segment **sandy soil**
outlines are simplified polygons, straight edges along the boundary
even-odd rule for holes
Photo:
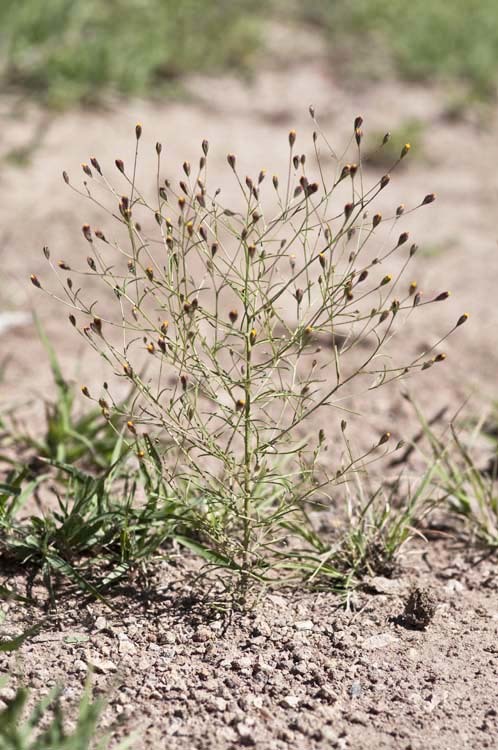
[[[347,612],[332,593],[299,595],[283,592],[269,594],[252,612],[225,625],[189,597],[184,568],[160,570],[144,596],[116,596],[114,613],[95,603],[62,602],[34,641],[24,646],[19,655],[1,657],[1,668],[41,692],[56,681],[64,682],[66,700],[74,700],[89,665],[94,664],[96,689],[112,691],[106,719],[110,725],[119,713],[117,734],[140,727],[136,748],[232,748],[251,745],[269,750],[292,748],[403,748],[407,750],[496,747],[496,706],[498,602],[494,563],[472,561],[440,542],[430,545],[425,563],[419,550],[399,579],[374,583],[375,594],[359,593]],[[413,117],[422,123],[422,150],[391,183],[386,205],[415,205],[427,192],[437,192],[438,202],[408,219],[406,227],[421,247],[413,273],[427,293],[449,289],[453,295],[445,305],[428,308],[423,327],[400,339],[407,352],[432,343],[466,310],[472,319],[446,343],[447,363],[428,372],[417,394],[430,415],[446,404],[454,411],[471,393],[475,412],[496,395],[498,309],[495,301],[498,266],[496,215],[497,110],[489,109],[484,117],[470,111],[455,122],[447,118],[444,90],[387,81],[352,90],[325,60],[299,56],[298,62],[265,69],[252,81],[196,78],[187,83],[191,96],[182,102],[112,102],[107,110],[74,112],[52,118],[30,106],[0,98],[2,130],[1,156],[36,140],[28,164],[22,168],[4,160],[0,182],[1,263],[0,312],[21,314],[36,311],[50,334],[68,376],[88,382],[104,380],[107,370],[83,347],[56,305],[29,285],[29,273],[44,277],[43,244],[70,263],[87,254],[80,224],[101,218],[63,185],[61,170],[80,175],[80,163],[95,154],[102,163],[132,159],[134,123],[141,121],[144,127],[141,174],[154,174],[155,140],[164,144],[167,168],[175,175],[184,159],[197,160],[202,138],[211,142],[211,169],[225,190],[229,189],[226,152],[236,152],[243,171],[285,172],[288,130],[294,126],[303,142],[312,132],[307,105],[314,104],[322,126],[334,144],[342,145],[350,135],[354,115],[363,114],[366,132],[394,131]],[[32,325],[12,318],[0,332],[0,361],[8,360],[0,391],[0,403],[10,406],[35,394],[48,395],[51,381],[46,359]],[[397,393],[370,399],[361,425],[392,430],[397,437],[408,437],[416,428]],[[394,618],[402,612],[410,585],[432,588],[437,612],[425,631],[411,630]],[[43,593],[35,589],[41,605],[28,612],[7,604],[7,627],[18,633],[26,623],[43,617]]]
[[[137,730],[134,750],[157,748],[208,750],[255,747],[267,750],[346,748],[465,750],[495,747],[498,728],[496,700],[498,613],[497,564],[448,545],[448,539],[412,552],[399,579],[374,578],[364,583],[368,592],[356,592],[345,609],[340,599],[330,592],[308,594],[280,591],[264,595],[247,614],[227,618],[193,595],[184,558],[173,568],[166,565],[144,584],[133,586],[110,599],[114,612],[101,604],[62,599],[57,610],[49,615],[39,635],[11,656],[0,656],[0,671],[43,694],[56,683],[64,686],[63,705],[69,709],[81,690],[88,668],[92,668],[95,694],[105,693],[109,700],[102,725],[117,738]],[[29,621],[40,621],[46,592],[36,585],[32,593],[40,605],[28,609],[5,605],[8,626],[2,625],[2,635],[13,635]],[[410,592],[414,587],[428,598],[426,629],[413,627],[424,622],[402,618]],[[0,691],[3,702],[13,696],[12,686]],[[24,583],[19,575],[8,582],[21,588]]]

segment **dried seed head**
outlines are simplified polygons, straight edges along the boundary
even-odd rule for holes
[[[396,215],[397,217],[401,216],[404,212],[405,208],[404,204],[400,204],[397,208],[396,211]]]
[[[298,303],[299,304],[300,304],[303,298],[303,294],[304,294],[302,289],[296,289],[295,293],[295,297]]]
[[[326,259],[324,253],[320,253],[319,256],[319,261],[322,268],[325,268],[326,263]]]
[[[124,174],[124,164],[123,160],[119,159],[115,159],[115,164],[117,168],[120,172]]]
[[[299,166],[299,157],[296,155],[295,155],[292,160],[292,161],[294,168],[295,169],[297,170]]]
[[[155,148],[158,156],[161,154],[162,150],[162,145],[160,142],[156,142]]]
[[[266,169],[261,169],[258,176],[258,185],[262,183],[262,182],[265,178],[266,174]]]
[[[76,319],[74,315],[72,314],[69,315],[69,320],[72,326],[75,327],[76,325]]]
[[[421,300],[421,292],[417,292],[414,296],[413,303],[413,307],[414,307],[418,306]]]
[[[94,259],[90,256],[88,256],[87,259],[87,263],[90,268],[94,271],[96,270],[96,265]]]
[[[325,431],[322,429],[320,429],[318,433],[318,441],[321,445],[324,442],[325,438]]]
[[[459,318],[456,324],[456,328],[457,327],[463,324],[468,320],[469,316],[469,314],[467,313],[463,313]]]
[[[246,186],[250,189],[248,190],[252,190],[253,186],[253,180],[248,176],[246,176],[245,180]]]
[[[308,197],[312,195],[317,192],[319,188],[318,183],[314,182],[312,183],[307,185],[305,192],[306,197]]]
[[[309,108],[309,113],[310,115],[314,120],[315,116],[315,109],[313,105],[310,105]]]
[[[147,278],[151,281],[153,281],[154,276],[154,272],[152,266],[151,268],[150,266],[146,268],[145,271]]]
[[[92,323],[89,325],[91,325],[91,329],[96,333],[100,335],[102,335],[102,320],[98,317],[94,317]]]
[[[93,242],[90,225],[86,224],[85,223],[82,227],[82,232],[85,238],[88,242]]]
[[[372,220],[372,224],[374,228],[378,226],[381,222],[382,220],[382,216],[380,213],[376,213],[373,217]]]
[[[355,131],[355,139],[358,146],[360,145],[363,135],[363,130],[362,132],[361,128],[356,128]]]
[[[380,284],[380,286],[383,286],[391,282],[392,280],[392,275],[388,274],[389,275],[384,276]]]
[[[202,149],[205,156],[207,156],[209,148],[209,144],[207,140],[205,138],[202,142]]]
[[[412,244],[410,248],[410,257],[412,257],[417,252],[418,248],[419,247],[415,244]]]
[[[411,144],[407,143],[403,145],[403,147],[400,154],[400,159],[402,159],[407,155],[411,148]]]
[[[186,202],[184,197],[180,197],[178,200],[178,205],[181,211],[183,212],[185,205]]]
[[[368,276],[368,270],[363,270],[360,274],[358,278],[358,282],[356,283],[360,283],[364,281]]]
[[[436,197],[437,196],[433,193],[429,193],[431,194],[427,194],[424,198],[421,205],[426,205],[431,203],[435,201]]]
[[[236,411],[239,412],[243,410],[245,406],[245,400],[243,399],[238,399],[235,404]]]
[[[386,432],[380,437],[378,445],[380,446],[384,444],[390,440],[391,434],[390,432]]]
[[[347,164],[342,168],[341,174],[339,180],[342,180],[350,174],[350,166],[351,165]]]
[[[48,247],[46,246],[45,245],[42,249],[44,255],[47,260],[51,259],[50,258],[50,252]]]
[[[212,243],[211,248],[211,255],[213,258],[216,254],[218,250],[218,243]]]
[[[436,298],[432,301],[443,301],[447,299],[450,295],[450,293],[449,291],[445,291],[436,296]]]
[[[142,127],[141,123],[137,123],[135,127],[135,129],[136,139],[139,140],[142,134]]]
[[[90,167],[86,163],[82,163],[81,166],[84,173],[91,178],[93,177]]]
[[[347,427],[347,423],[345,419],[341,420],[341,431],[343,432],[345,431]]]
[[[62,173],[63,179],[66,184],[69,184],[69,177],[66,171],[63,171]]]
[[[251,244],[252,245],[248,245],[247,250],[249,256],[252,260],[254,257],[256,252],[256,248],[255,245]]]
[[[398,247],[407,242],[409,236],[408,232],[401,233],[398,239],[397,247]]]
[[[436,363],[441,362],[445,360],[447,355],[445,353],[441,353],[435,356],[434,360]]]
[[[344,207],[344,213],[346,220],[348,220],[352,213],[354,208],[354,204],[352,203],[347,203]]]
[[[294,146],[296,139],[296,131],[294,130],[290,130],[288,136],[289,144],[291,148]]]
[[[96,157],[91,157],[90,160],[90,162],[96,171],[101,175],[102,175],[102,173],[100,165]]]
[[[238,311],[234,309],[232,309],[231,311],[230,309],[229,316],[230,322],[233,324],[237,321],[238,317]]]
[[[104,234],[100,229],[96,229],[95,232],[96,237],[105,242],[106,242],[106,239]]]
[[[159,338],[157,342],[158,346],[160,350],[163,354],[166,353],[166,342],[164,338]]]
[[[379,319],[379,323],[383,323],[389,316],[389,312],[387,311],[383,311],[380,315]]]
[[[389,140],[391,136],[391,134],[390,132],[386,132],[383,138],[382,145],[386,145]]]
[[[188,188],[187,184],[183,181],[180,181],[179,184],[180,187],[183,192],[187,195],[188,195]]]
[[[383,189],[389,184],[390,180],[390,176],[386,174],[387,175],[383,175],[380,181],[380,189]]]
[[[36,275],[32,274],[30,277],[31,282],[35,287],[40,288],[41,288],[41,285]]]
[[[69,266],[65,261],[61,260],[59,260],[57,264],[61,269],[69,271],[70,270],[71,270]]]
[[[273,175],[272,180],[273,185],[276,191],[277,189],[278,191],[279,181],[278,177],[277,175]]]
[[[230,167],[234,170],[235,170],[236,160],[236,156],[233,154],[231,153],[227,155],[227,161]]]
[[[187,161],[186,160],[183,164],[183,169],[187,177],[190,176],[191,170],[191,166],[189,162]]]
[[[355,131],[361,127],[364,121],[362,116],[357,116],[354,121],[354,129]]]
[[[81,386],[81,391],[85,397],[91,398],[88,387],[86,385],[82,385],[84,386]]]
[[[160,212],[155,212],[154,216],[155,218],[156,223],[160,226],[162,224],[163,218]]]
[[[180,377],[180,381],[182,386],[182,388],[184,391],[188,388],[187,387],[188,380],[186,375],[182,374]]]

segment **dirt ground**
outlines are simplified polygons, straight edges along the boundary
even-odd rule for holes
[[[93,664],[95,688],[111,692],[106,721],[118,735],[138,728],[135,748],[225,749],[245,746],[276,750],[291,748],[401,748],[408,750],[496,747],[498,726],[496,699],[497,669],[498,591],[496,563],[455,548],[452,536],[415,549],[399,579],[371,581],[371,592],[356,593],[347,610],[333,593],[268,592],[249,614],[226,623],[191,598],[182,559],[176,568],[164,566],[141,595],[132,590],[116,595],[114,613],[99,604],[63,600],[36,638],[13,656],[0,656],[1,670],[42,692],[57,681],[65,685],[65,700],[71,702],[79,692],[89,666]],[[498,259],[496,219],[498,142],[496,138],[497,109],[464,112],[458,119],[449,119],[446,92],[441,88],[385,82],[351,88],[324,58],[296,53],[293,64],[268,66],[249,83],[226,77],[190,79],[187,98],[179,102],[112,101],[106,109],[49,116],[26,103],[0,97],[1,145],[0,204],[0,360],[6,367],[0,386],[0,403],[4,408],[50,392],[49,366],[29,317],[32,310],[40,316],[60,356],[66,374],[84,383],[106,378],[105,366],[83,347],[57,306],[30,286],[28,274],[46,275],[42,245],[70,263],[87,254],[80,227],[101,218],[63,185],[61,171],[80,176],[80,164],[95,154],[102,163],[132,159],[134,123],[144,123],[141,174],[154,174],[155,140],[163,141],[166,165],[176,175],[183,160],[196,160],[203,137],[211,142],[211,169],[224,190],[230,190],[226,153],[236,152],[242,170],[253,174],[263,167],[281,175],[286,169],[288,129],[295,128],[308,148],[311,129],[307,106],[314,104],[322,127],[334,144],[345,144],[357,114],[363,114],[366,132],[394,131],[414,117],[421,122],[421,149],[393,180],[385,199],[389,206],[417,204],[427,192],[437,192],[438,202],[410,217],[405,225],[421,248],[412,272],[427,294],[449,289],[453,295],[445,305],[428,307],[423,326],[402,337],[400,346],[412,352],[435,341],[466,310],[472,319],[444,345],[448,358],[443,367],[430,370],[416,394],[430,415],[446,404],[454,412],[468,396],[476,414],[496,396],[498,308],[496,302]],[[396,437],[409,438],[416,428],[398,391],[372,398],[362,420],[375,432],[390,429]],[[426,630],[412,629],[400,616],[412,586],[430,589],[437,606]],[[41,605],[29,611],[12,603],[3,605],[8,617],[3,627],[13,634],[44,617],[42,590],[34,588]],[[12,150],[34,146],[24,167],[12,163]],[[22,580],[0,577],[22,588]],[[0,694],[7,701],[10,686]]]
[[[136,730],[135,750],[157,748],[206,750],[253,747],[270,750],[372,747],[411,750],[439,750],[495,748],[498,729],[496,690],[498,675],[498,583],[496,562],[470,555],[447,539],[415,549],[404,562],[403,576],[394,579],[374,578],[365,583],[366,591],[353,594],[346,608],[339,597],[329,592],[303,594],[281,591],[264,594],[246,615],[235,615],[229,620],[193,595],[183,557],[174,568],[165,564],[147,583],[116,594],[110,599],[114,612],[100,603],[65,600],[49,615],[39,635],[13,655],[0,657],[1,672],[43,694],[56,683],[64,686],[63,705],[68,707],[80,693],[88,669],[93,668],[94,691],[109,696],[103,726],[117,738]],[[42,606],[20,610],[12,604],[5,606],[10,636],[44,616]],[[412,589],[426,596],[425,619],[402,618]],[[32,593],[41,605],[46,592],[36,586]],[[13,696],[11,686],[0,691],[3,702]],[[9,583],[21,588],[24,582],[16,576]]]

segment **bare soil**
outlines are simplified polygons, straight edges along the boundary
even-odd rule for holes
[[[88,670],[92,668],[94,693],[109,697],[102,726],[116,738],[136,730],[134,749],[159,748],[204,750],[255,747],[271,750],[372,747],[410,750],[496,747],[498,724],[496,698],[498,671],[498,583],[496,562],[457,549],[448,538],[417,549],[405,562],[402,576],[394,579],[374,578],[365,582],[365,591],[355,592],[346,603],[329,591],[305,594],[280,590],[262,595],[247,614],[228,616],[194,594],[184,556],[175,567],[164,565],[147,581],[111,596],[113,611],[100,603],[62,598],[56,611],[49,614],[40,633],[13,655],[0,657],[2,673],[44,695],[53,684],[64,685],[63,704],[69,709],[81,691]],[[1,635],[18,633],[21,628],[43,619],[44,590],[36,585],[32,592],[40,606],[26,609],[6,604],[8,628]],[[13,695],[9,686],[0,693],[4,701]],[[23,586],[19,575],[8,583]]]
[[[496,699],[497,669],[498,591],[496,563],[455,547],[451,536],[415,549],[398,578],[371,581],[369,591],[355,593],[347,606],[333,593],[266,592],[247,615],[227,618],[194,597],[189,581],[189,562],[182,557],[112,597],[113,612],[100,603],[62,598],[56,611],[48,615],[39,635],[13,656],[0,656],[1,670],[43,694],[52,683],[64,683],[64,699],[70,704],[79,693],[89,667],[93,664],[95,691],[111,692],[105,720],[116,737],[138,729],[135,748],[229,749],[244,746],[276,750],[291,748],[401,748],[408,750],[496,747],[498,726]],[[310,143],[309,103],[315,106],[323,130],[338,148],[350,137],[354,115],[363,114],[366,132],[394,131],[413,117],[422,122],[422,149],[391,182],[385,205],[416,205],[427,192],[437,192],[437,203],[409,217],[404,226],[421,248],[412,272],[428,295],[449,289],[453,295],[445,305],[428,307],[422,326],[407,330],[399,340],[401,350],[413,352],[432,344],[466,310],[472,319],[444,345],[449,359],[412,385],[429,416],[445,405],[453,412],[471,395],[475,414],[496,395],[498,308],[495,301],[498,272],[496,217],[497,109],[464,113],[457,121],[447,118],[446,91],[433,87],[384,82],[353,89],[323,57],[295,56],[299,62],[262,70],[253,81],[195,78],[188,83],[190,98],[176,103],[112,102],[107,109],[49,116],[30,105],[0,98],[3,157],[26,144],[35,146],[24,168],[4,160],[0,182],[1,268],[0,313],[39,314],[70,377],[91,384],[108,376],[103,363],[82,347],[59,307],[28,284],[30,272],[43,278],[47,270],[40,250],[45,244],[72,265],[87,254],[80,226],[102,218],[63,185],[62,168],[75,176],[92,154],[110,166],[116,157],[131,161],[135,122],[144,123],[141,175],[154,175],[155,140],[163,141],[166,167],[176,176],[184,159],[197,160],[202,138],[211,140],[211,168],[225,192],[231,190],[225,154],[235,151],[242,169],[253,175],[262,167],[282,175],[286,169],[288,129],[295,127],[300,141]],[[45,356],[29,318],[10,318],[0,331],[0,361],[7,362],[0,397],[4,408],[50,392],[51,380]],[[389,428],[398,439],[417,430],[398,390],[369,398],[360,426],[377,433]],[[35,584],[36,607],[28,608],[6,602],[2,636],[16,634],[45,616],[45,593]],[[25,580],[6,571],[0,578],[21,590]],[[35,432],[40,408],[31,405],[27,411]],[[416,604],[405,609],[412,588],[418,589]],[[13,681],[0,695],[8,701]]]

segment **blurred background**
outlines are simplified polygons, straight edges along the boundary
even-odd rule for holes
[[[471,394],[488,402],[496,397],[498,248],[496,223],[498,140],[496,136],[498,64],[498,5],[495,0],[411,0],[295,0],[44,0],[2,0],[0,7],[0,193],[0,400],[7,403],[50,387],[50,375],[31,317],[34,310],[40,317],[70,377],[79,378],[99,367],[70,328],[60,308],[28,284],[30,272],[43,278],[47,271],[40,249],[49,244],[53,254],[72,263],[86,255],[80,224],[101,221],[101,215],[62,183],[62,169],[82,183],[81,164],[95,154],[102,164],[113,165],[115,158],[131,159],[135,145],[134,126],[140,120],[144,129],[140,170],[144,180],[155,181],[155,141],[163,142],[166,168],[175,178],[184,159],[197,160],[202,139],[209,138],[212,175],[226,185],[226,153],[235,151],[244,170],[254,175],[263,167],[276,174],[287,169],[287,130],[295,127],[306,151],[312,127],[307,108],[313,103],[322,128],[339,152],[351,136],[354,116],[364,116],[365,162],[377,175],[407,141],[413,145],[409,159],[390,186],[390,204],[416,205],[427,192],[437,192],[437,204],[409,218],[406,227],[421,247],[415,269],[418,283],[429,293],[451,289],[451,301],[428,314],[423,330],[413,332],[403,346],[422,347],[432,343],[466,310],[472,321],[447,342],[448,361],[426,389],[425,399],[432,406],[448,400],[457,405]],[[376,147],[386,130],[391,133],[390,145],[380,158]]]

